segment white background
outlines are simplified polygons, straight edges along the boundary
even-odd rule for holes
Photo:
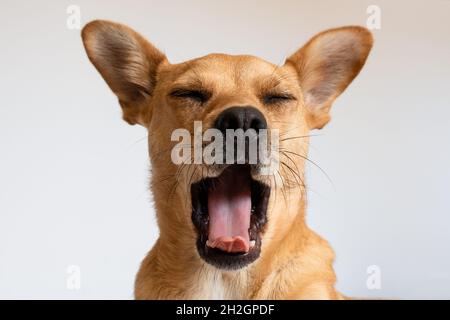
[[[450,235],[449,230],[450,148],[450,0],[418,1],[108,1],[0,1],[1,66],[0,73],[0,298],[132,298],[134,276],[139,264],[158,236],[148,185],[148,165],[145,129],[129,126],[121,120],[118,102],[85,56],[78,30],[66,28],[67,8],[72,3],[81,7],[82,23],[98,18],[114,20],[131,25],[163,50],[172,62],[179,62],[212,52],[253,54],[279,64],[312,35],[326,28],[351,24],[366,25],[368,5],[375,4],[381,8],[381,30],[374,30],[375,46],[362,73],[334,105],[332,122],[312,140],[311,158],[327,172],[333,184],[315,167],[308,167],[309,198],[308,221],[311,227],[331,242],[337,256],[335,266],[338,277],[338,289],[347,295],[407,298],[450,298]],[[81,290],[67,290],[67,267],[76,264],[81,270]],[[378,265],[381,271],[381,290],[367,290],[367,269],[370,265]]]

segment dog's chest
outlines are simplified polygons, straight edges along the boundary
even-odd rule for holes
[[[220,272],[214,272],[204,279],[204,281],[202,285],[202,289],[200,295],[202,299],[215,300],[229,300],[242,299],[243,292],[236,287],[234,281],[224,280]]]
[[[209,295],[209,299],[214,300],[222,300],[226,299],[229,294],[229,290],[225,286],[224,282],[220,279],[216,279],[216,281],[212,281],[208,294]]]

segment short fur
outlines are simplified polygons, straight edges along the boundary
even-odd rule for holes
[[[140,124],[148,129],[148,141],[152,171],[151,186],[155,202],[160,237],[141,265],[135,284],[135,298],[140,299],[343,299],[335,288],[336,277],[333,268],[334,253],[327,242],[307,227],[305,220],[306,202],[304,180],[304,170],[308,147],[310,130],[322,128],[330,119],[329,111],[332,103],[358,74],[364,64],[372,46],[372,36],[367,29],[355,26],[332,29],[316,35],[302,48],[289,57],[283,66],[277,66],[253,56],[214,54],[178,64],[170,64],[162,53],[133,30],[121,24],[97,20],[86,25],[82,32],[83,41],[89,58],[118,98],[123,110],[123,117],[129,124]],[[263,112],[270,128],[280,129],[282,164],[278,173],[283,183],[276,185],[276,177],[268,181],[272,188],[268,210],[268,224],[262,239],[261,255],[253,264],[236,271],[223,271],[206,264],[199,256],[195,246],[196,234],[191,220],[190,183],[206,177],[209,171],[202,165],[177,166],[170,161],[170,151],[174,143],[170,139],[173,129],[186,128],[192,132],[194,120],[201,120],[205,130],[211,126],[219,113],[229,107],[237,105],[251,105]],[[168,93],[176,87],[193,88],[210,91],[212,97],[204,105],[188,100],[173,99]],[[296,99],[273,105],[266,105],[261,97],[268,91],[290,92]]]

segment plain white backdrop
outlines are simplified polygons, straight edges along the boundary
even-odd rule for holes
[[[212,52],[254,54],[278,64],[314,34],[327,28],[351,24],[366,25],[368,5],[378,5],[381,10],[381,30],[374,30],[375,46],[361,74],[334,105],[332,122],[312,140],[311,158],[330,176],[332,183],[313,165],[308,168],[309,199],[308,220],[310,226],[329,241],[335,250],[338,289],[347,295],[407,298],[450,298],[450,168],[450,0],[418,1],[293,1],[47,1],[16,1],[2,0],[0,4],[1,39],[0,162],[0,298],[57,298],[61,299],[132,298],[134,277],[140,262],[158,236],[148,185],[149,171],[145,129],[122,122],[118,102],[86,57],[78,30],[67,29],[67,6],[76,4],[81,10],[82,24],[100,18],[122,22],[136,29],[166,53],[171,62],[179,62]],[[366,286],[368,266],[377,265],[381,273],[381,290],[371,290]],[[80,269],[80,289],[67,287],[72,265]]]

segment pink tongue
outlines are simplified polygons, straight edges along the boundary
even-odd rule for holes
[[[209,231],[207,245],[213,248],[217,248],[223,251],[235,253],[245,253],[249,251],[249,234],[251,207],[251,195],[250,180],[248,176],[248,172],[239,170],[225,170],[208,193]]]

